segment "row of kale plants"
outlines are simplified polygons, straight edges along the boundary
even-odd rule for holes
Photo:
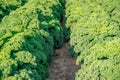
[[[60,24],[61,17],[62,11],[63,13],[62,5],[64,4],[64,0],[59,0],[61,1],[55,0],[4,0],[0,1],[0,9],[2,9],[0,12],[0,21],[1,19],[0,26],[0,80],[43,80],[47,77],[49,76],[48,68],[55,48],[59,48],[62,45],[63,41],[63,31]]]
[[[75,80],[120,80],[120,0],[66,0],[66,24],[66,29],[67,31],[66,36],[67,34],[66,39],[70,37],[70,42],[71,46],[70,51],[71,49],[71,55],[76,57],[77,56],[76,64],[81,64],[81,67],[76,74]]]
[[[16,9],[24,5],[28,0],[0,0],[0,22],[4,16],[8,15],[11,11]]]

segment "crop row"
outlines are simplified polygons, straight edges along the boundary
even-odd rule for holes
[[[24,5],[28,0],[0,0],[0,22],[4,16],[9,14],[11,11],[16,9]]]
[[[77,59],[76,64],[82,64],[81,69],[76,73],[76,77],[75,80],[120,80],[120,73],[119,75],[120,69],[120,26],[120,5],[119,7],[120,1],[118,0],[68,0],[66,2],[66,19],[67,17],[66,24],[66,29],[70,29],[70,33],[71,33],[70,37],[71,51],[71,55],[76,56],[77,56]]]
[[[63,41],[63,31],[60,25],[60,20],[62,12],[62,6],[60,2],[56,0],[28,0],[24,5],[20,7],[15,10],[10,11],[10,14],[3,17],[1,22],[0,25],[0,80],[44,80],[49,74],[48,70],[49,64],[55,48],[59,48],[62,45]],[[16,0],[19,1],[21,0]],[[10,1],[12,0],[8,0]]]

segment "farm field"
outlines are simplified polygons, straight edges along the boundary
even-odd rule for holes
[[[120,0],[0,0],[0,80],[120,80]]]

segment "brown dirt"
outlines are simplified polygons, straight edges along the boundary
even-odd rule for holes
[[[50,66],[49,73],[50,71],[50,77],[45,80],[75,80],[74,77],[75,79],[75,74],[80,67],[75,65],[75,63],[76,59],[70,56],[69,51],[69,42],[67,43],[65,43],[61,49],[58,49],[56,50]]]

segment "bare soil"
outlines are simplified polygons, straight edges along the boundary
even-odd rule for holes
[[[69,49],[69,45],[70,47],[69,42],[65,43],[64,44],[62,47],[63,48],[57,49],[56,50],[52,60],[49,70],[50,74],[50,77],[45,80],[75,80],[75,74],[80,67],[81,66],[77,66],[75,65],[76,59],[70,56]]]

